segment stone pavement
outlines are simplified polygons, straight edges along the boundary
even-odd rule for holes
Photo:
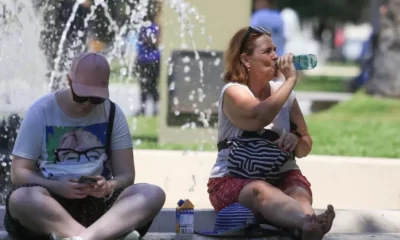
[[[357,66],[340,66],[327,65],[323,66],[318,66],[314,69],[312,70],[304,71],[305,76],[324,76],[343,77],[348,77],[349,79],[359,74],[361,69]]]

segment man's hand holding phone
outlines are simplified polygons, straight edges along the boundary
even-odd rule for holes
[[[85,183],[89,184],[93,183],[97,183],[97,181],[98,181],[96,177],[92,176],[82,176],[78,179],[78,183]]]
[[[102,198],[108,195],[112,192],[112,187],[111,183],[107,181],[104,177],[100,176],[82,176],[78,179],[66,179],[58,181],[55,181],[54,187],[50,190],[58,195],[68,199],[82,199],[90,196],[98,198]]]
[[[106,196],[111,193],[112,189],[112,187],[110,183],[106,181],[105,177],[99,176],[95,176],[97,177],[91,176],[81,176],[78,181],[78,182],[85,183],[89,184],[92,187],[88,189],[87,195],[92,196],[98,198],[102,198]]]
[[[79,183],[77,179],[63,179],[58,181],[54,181],[54,184],[51,190],[51,191],[60,196],[69,199],[82,199],[88,196],[90,192],[91,192],[93,187],[91,184],[85,183]]]

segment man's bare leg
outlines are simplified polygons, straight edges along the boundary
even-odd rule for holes
[[[69,214],[50,194],[45,188],[37,186],[38,187],[22,187],[14,191],[11,195],[9,201],[9,210],[12,218],[20,222],[26,228],[36,233],[43,234],[51,234],[52,232],[56,232],[61,236],[73,236],[77,235],[85,230],[83,226],[74,220]]]
[[[101,218],[84,231],[78,235],[85,240],[97,240],[114,239],[130,231],[141,227],[145,225],[155,217],[160,211],[165,201],[165,194],[163,190],[156,186],[148,184],[136,184],[129,187],[123,191],[109,211],[104,214]]]

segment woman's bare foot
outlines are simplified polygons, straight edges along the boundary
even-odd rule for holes
[[[319,223],[322,230],[325,234],[329,232],[331,230],[334,218],[335,218],[335,213],[334,209],[332,205],[329,205],[328,204],[326,212],[317,216],[317,220]]]
[[[324,235],[324,233],[319,222],[318,221],[316,216],[314,215],[312,216],[307,218],[303,225],[302,230],[302,240],[322,240]]]

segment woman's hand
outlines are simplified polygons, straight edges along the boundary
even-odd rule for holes
[[[286,151],[293,152],[296,148],[300,140],[300,138],[294,134],[286,132],[285,128],[284,130],[283,128],[283,132],[278,140],[275,141],[276,144],[281,148]]]
[[[291,53],[287,54],[286,54],[278,59],[278,68],[282,73],[286,79],[287,80],[292,80],[296,81],[297,79],[297,72],[293,63],[293,54]]]
[[[111,193],[112,189],[111,183],[101,176],[96,176],[97,180],[98,180],[97,183],[92,184],[92,186],[91,191],[87,194],[90,196],[98,198],[102,198],[105,197]]]

